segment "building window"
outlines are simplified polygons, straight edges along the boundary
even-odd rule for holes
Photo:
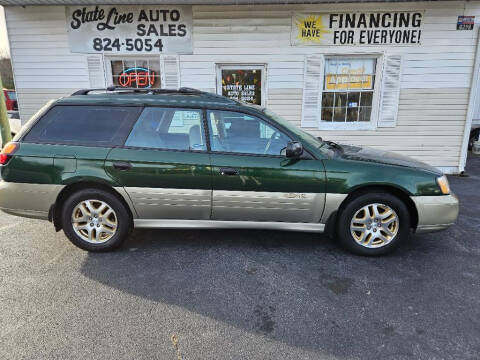
[[[327,57],[325,60],[325,67],[323,83],[321,119],[323,123],[355,123],[364,124],[371,121],[372,115],[372,108],[374,108],[374,100],[377,66],[377,57],[351,57]]]
[[[217,68],[217,93],[226,97],[247,103],[249,103],[264,106],[265,98],[264,90],[265,76],[265,65],[219,65]]]
[[[160,76],[160,59],[125,58],[127,59],[114,59],[110,60],[111,70],[111,83],[116,86],[127,88],[160,88],[161,83]]]

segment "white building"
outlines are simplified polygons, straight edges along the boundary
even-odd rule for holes
[[[4,7],[21,117],[23,123],[48,100],[67,95],[81,88],[116,86],[190,87],[235,96],[264,105],[315,135],[338,142],[375,147],[405,154],[450,172],[462,172],[465,166],[467,141],[473,114],[477,108],[476,95],[478,68],[477,53],[478,25],[472,25],[480,16],[480,1],[447,1],[409,2],[308,1],[236,0],[227,1],[151,0],[146,1],[119,0],[0,0]]]

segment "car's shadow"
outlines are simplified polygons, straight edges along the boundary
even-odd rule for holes
[[[458,299],[445,297],[443,286],[437,287],[443,271],[436,266],[439,255],[445,260],[438,248],[447,247],[431,236],[420,239],[416,236],[409,240],[394,254],[380,258],[359,257],[346,253],[325,236],[309,233],[265,231],[207,230],[139,230],[134,232],[123,249],[118,252],[88,255],[82,269],[84,275],[114,288],[158,302],[173,304],[251,332],[265,335],[288,344],[343,357],[355,355],[355,349],[370,347],[371,356],[394,354],[411,354],[413,348],[424,341],[425,333],[433,331],[425,325],[433,306],[441,311],[448,304],[450,312]],[[406,329],[402,323],[405,316],[413,322]],[[455,286],[446,276],[446,285]]]

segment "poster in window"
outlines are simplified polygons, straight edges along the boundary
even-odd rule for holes
[[[261,105],[262,101],[261,97],[262,95],[262,70],[258,69],[238,69],[232,70],[222,69],[221,73],[222,79],[222,95],[227,97],[233,99],[247,103],[253,103],[251,104]]]
[[[328,90],[355,89],[369,90],[373,89],[375,60],[373,59],[331,59],[326,62],[325,75],[325,89]]]

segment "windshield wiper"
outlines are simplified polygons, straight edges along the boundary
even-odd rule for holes
[[[343,147],[340,145],[332,141],[324,141],[324,144],[326,144],[332,148],[340,151],[343,152]]]

